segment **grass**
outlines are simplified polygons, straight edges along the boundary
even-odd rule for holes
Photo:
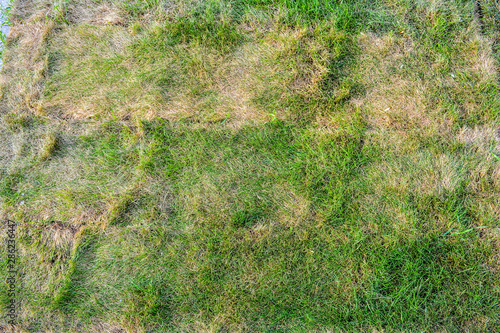
[[[480,18],[473,1],[289,1],[261,0],[203,1],[33,0],[14,2],[11,12],[12,30],[6,41],[1,79],[0,122],[0,214],[17,222],[17,330],[32,332],[199,332],[416,332],[499,331],[500,161],[497,7],[494,1],[482,1]],[[7,260],[1,258],[0,281],[7,280]],[[1,232],[0,250],[7,253],[7,232]],[[11,301],[2,287],[0,305]]]

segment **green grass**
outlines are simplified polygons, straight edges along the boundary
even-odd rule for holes
[[[12,8],[13,32],[6,41],[0,105],[0,215],[18,222],[17,329],[32,332],[126,331],[131,332],[456,332],[500,331],[499,221],[500,159],[497,8],[493,1],[484,1],[482,22],[475,16],[473,1],[279,1],[270,0],[194,1],[59,1],[33,0],[28,9],[19,1]],[[0,281],[6,281],[7,258],[0,259]],[[7,253],[7,233],[1,232],[0,252]],[[0,307],[9,303],[6,288],[0,288]]]

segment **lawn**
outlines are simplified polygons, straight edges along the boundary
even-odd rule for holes
[[[27,332],[500,332],[500,4],[494,0],[184,0],[14,0],[10,13],[11,33],[6,37],[0,81],[0,287],[0,331]],[[16,274],[9,274],[8,220],[15,222]],[[9,324],[6,310],[13,300],[16,308],[15,329]],[[15,297],[9,291],[9,282],[15,277]]]

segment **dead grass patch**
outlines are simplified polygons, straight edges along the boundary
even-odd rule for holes
[[[446,209],[459,209],[457,208],[445,208],[447,204],[442,203],[460,191],[463,183],[467,181],[463,162],[460,158],[447,154],[433,154],[428,151],[417,153],[413,152],[408,156],[388,156],[381,161],[373,164],[367,170],[365,175],[368,182],[369,193],[358,200],[368,220],[380,220],[380,225],[374,229],[386,234],[388,225],[391,232],[405,238],[410,237],[417,239],[422,233],[445,232],[452,227],[461,227],[459,219]],[[461,205],[468,205],[464,201]],[[458,200],[454,205],[459,205]]]
[[[8,37],[7,43],[11,46],[6,49],[4,56],[4,63],[2,72],[0,76],[0,82],[1,92],[9,106],[15,112],[21,112],[27,110],[36,114],[42,113],[40,99],[42,97],[47,73],[48,63],[46,52],[47,50],[46,45],[48,37],[54,27],[54,23],[44,19],[36,18],[13,26]]]
[[[426,111],[426,83],[416,78],[408,78],[405,61],[414,50],[416,46],[412,40],[392,35],[386,35],[381,37],[371,34],[360,34],[359,41],[361,50],[359,64],[363,83],[368,87],[366,95],[353,101],[357,105],[365,111],[369,124],[375,128],[392,130],[405,137],[412,131],[422,131],[434,133],[437,129],[438,124]]]
[[[490,51],[491,47],[486,39],[481,37],[470,27],[458,36],[460,40],[452,47],[456,49],[452,60],[446,58],[444,51],[432,49],[424,43],[418,42],[407,37],[401,37],[390,34],[380,36],[363,33],[358,38],[361,48],[359,66],[361,80],[368,88],[365,96],[355,99],[354,103],[363,110],[369,123],[374,128],[395,131],[404,137],[415,136],[422,138],[437,136],[448,136],[457,122],[482,120],[490,118],[495,102],[487,91],[492,89],[497,79],[498,69]]]
[[[98,1],[87,0],[85,1],[72,1],[67,5],[66,12],[64,16],[67,21],[72,24],[81,24],[104,25],[121,25],[126,22],[126,17],[117,4],[117,2],[111,1]]]
[[[487,266],[490,271],[495,274],[500,274],[500,228],[496,226],[491,226],[491,227],[481,230],[480,234],[483,241],[491,245],[492,250],[493,248],[493,253],[488,259]]]
[[[456,138],[457,141],[464,144],[469,148],[473,149],[477,152],[483,153],[483,156],[489,154],[491,148],[496,149],[500,149],[500,136],[498,135],[499,129],[492,126],[477,126],[473,128],[465,126],[457,133]]]
[[[56,114],[61,113],[67,118],[111,118],[128,119],[133,116],[151,119],[157,116],[172,120],[187,120],[200,123],[223,123],[231,127],[239,128],[244,122],[264,123],[276,118],[283,119],[294,117],[292,96],[300,95],[303,101],[323,98],[322,84],[330,73],[329,64],[336,61],[343,43],[348,43],[346,35],[334,30],[326,32],[307,29],[272,29],[264,33],[256,32],[229,54],[195,43],[174,45],[152,58],[151,54],[133,53],[133,46],[147,38],[153,38],[147,43],[162,42],[157,37],[168,38],[159,26],[145,27],[146,31],[140,34],[132,33],[122,26],[105,26],[78,25],[68,27],[52,40],[50,48],[52,74],[45,92],[47,96],[43,101],[43,109]],[[338,94],[345,96],[347,87],[338,87]],[[330,50],[330,43],[338,43],[334,50]],[[146,57],[146,62],[137,58]]]
[[[369,178],[374,181],[375,188],[375,192],[380,194],[386,192],[392,193],[404,196],[411,192],[426,195],[439,195],[445,191],[451,191],[455,189],[463,178],[459,171],[461,166],[459,161],[451,156],[447,155],[434,155],[425,152],[408,157],[392,159],[375,164],[369,169]]]
[[[464,144],[470,156],[468,163],[469,168],[468,179],[468,189],[480,197],[489,197],[492,190],[500,190],[500,165],[494,154],[499,156],[500,152],[500,141],[496,134],[497,128],[490,126],[478,126],[473,128],[467,127],[462,128],[456,135],[457,142]]]

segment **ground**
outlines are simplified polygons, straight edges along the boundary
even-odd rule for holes
[[[12,299],[7,292],[7,219],[16,222],[16,331],[26,332],[500,332],[500,4],[493,0],[352,0],[348,1],[302,0],[15,0],[11,13],[12,27],[3,52],[4,63],[0,77],[0,212],[3,224],[0,233],[0,304],[4,309]],[[2,315],[0,329],[10,327]]]

